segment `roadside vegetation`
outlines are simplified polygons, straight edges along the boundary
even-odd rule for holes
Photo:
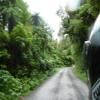
[[[0,100],[18,100],[20,96],[22,96],[26,95],[32,90],[38,86],[46,79],[50,76],[54,74],[56,68],[65,67],[65,66],[69,66],[73,63],[72,59],[70,55],[71,55],[70,49],[67,49],[68,45],[62,47],[63,41],[62,42],[58,44],[56,40],[52,40],[52,31],[49,27],[44,21],[37,13],[32,15],[28,10],[28,8],[26,4],[23,0],[1,0],[0,3]]]
[[[72,11],[67,8],[66,7],[66,12],[69,16],[66,17],[62,19],[63,21],[63,30],[64,30],[63,34],[68,34],[70,38],[71,43],[71,47],[72,57],[74,61],[75,65],[75,73],[84,80],[84,79],[86,80],[87,78],[86,73],[85,75],[87,69],[87,65],[84,65],[83,51],[83,47],[84,41],[86,41],[87,40],[90,33],[93,25],[95,21],[97,16],[99,15],[100,11],[100,1],[98,0],[84,0],[84,4],[83,2],[82,4],[77,10],[73,11]]]

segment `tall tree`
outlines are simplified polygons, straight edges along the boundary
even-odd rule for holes
[[[0,0],[0,25],[4,30],[6,26],[7,28],[7,24],[11,22],[10,21],[9,18],[10,20],[11,12],[12,14],[12,10],[15,6],[16,2],[16,0]],[[8,19],[9,21],[8,23]]]

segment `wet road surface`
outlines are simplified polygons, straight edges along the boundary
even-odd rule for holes
[[[64,69],[63,69],[55,75],[50,79],[47,81],[40,87],[35,91],[33,92],[28,96],[26,96],[24,100],[88,100],[88,96],[89,92],[87,85],[83,82],[81,81],[76,77],[75,76],[72,71],[72,68],[66,68]]]

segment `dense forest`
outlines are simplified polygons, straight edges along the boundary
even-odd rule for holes
[[[0,100],[18,100],[20,96],[26,95],[28,92],[32,90],[46,79],[48,76],[53,75],[56,70],[56,68],[64,67],[65,66],[69,66],[72,64],[72,60],[70,56],[70,51],[71,50],[67,50],[68,45],[62,47],[56,41],[52,39],[52,31],[38,13],[34,14],[32,14],[28,11],[28,7],[26,3],[22,0],[0,0]],[[68,51],[69,53],[66,54],[66,51]],[[65,55],[69,55],[68,57]]]
[[[62,18],[62,26],[63,32],[60,33],[63,35],[63,39],[58,43],[57,41],[52,39],[52,31],[50,28],[38,13],[34,14],[32,14],[28,11],[28,7],[26,3],[22,0],[0,0],[0,100],[18,100],[20,96],[22,96],[26,95],[32,90],[41,84],[43,81],[56,72],[57,68],[65,67],[75,65],[75,70],[80,76],[85,77],[87,76],[82,75],[82,73],[84,74],[85,69],[83,61],[83,56],[82,54],[84,41],[88,39],[88,34],[91,30],[93,24],[100,11],[100,0],[86,0],[77,10],[73,11],[71,11],[66,8],[66,12],[69,16]],[[66,37],[65,34],[69,34]]]

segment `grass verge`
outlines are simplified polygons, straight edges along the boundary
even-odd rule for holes
[[[73,67],[73,71],[74,73],[78,78],[86,83],[88,83],[88,78],[86,72],[81,69],[82,68]]]

